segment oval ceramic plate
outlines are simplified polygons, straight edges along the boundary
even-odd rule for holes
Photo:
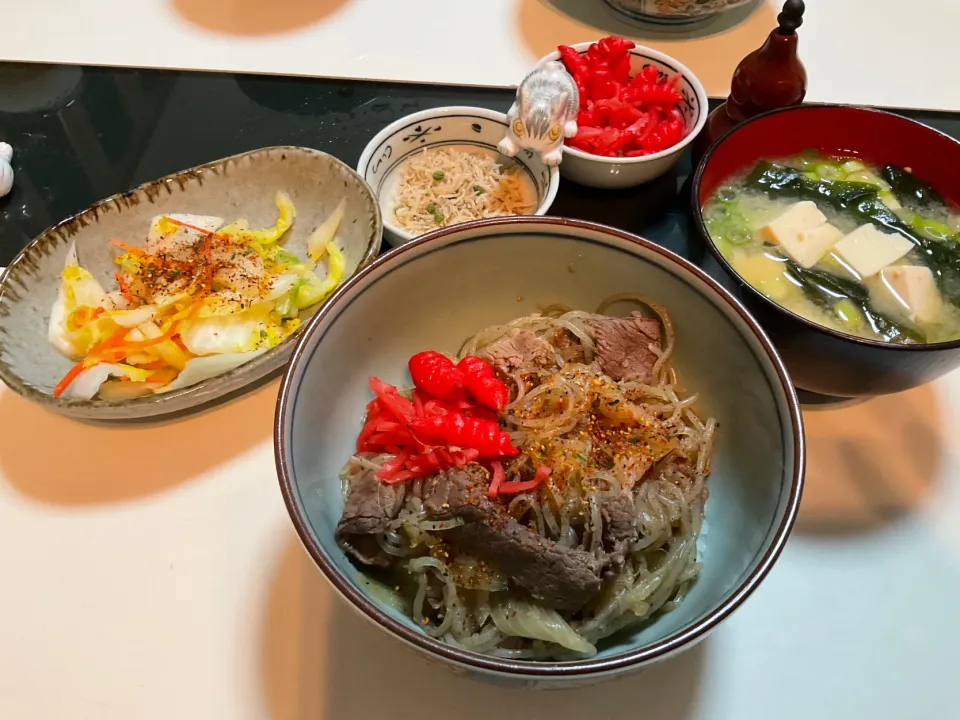
[[[346,198],[346,212],[336,238],[346,258],[345,280],[374,259],[380,249],[382,224],[379,207],[369,187],[350,167],[330,155],[309,148],[272,147],[241,154],[176,173],[107,199],[43,232],[17,256],[0,277],[0,378],[17,393],[63,414],[94,420],[128,420],[161,416],[196,408],[260,380],[286,363],[299,332],[247,363],[218,376],[179,390],[125,401],[85,400],[54,398],[51,391],[73,363],[56,352],[47,342],[47,327],[68,249],[75,241],[79,260],[108,290],[115,287],[113,256],[109,238],[121,238],[133,245],[143,245],[152,219],[159,214],[182,213],[220,216],[230,222],[244,216],[254,228],[272,226],[276,220],[275,194],[281,190],[289,194],[296,208],[296,221],[280,243],[293,252],[305,257],[307,236]],[[300,313],[303,320],[318,310],[322,303]]]

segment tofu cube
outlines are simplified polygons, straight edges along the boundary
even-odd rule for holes
[[[817,264],[822,258],[827,253],[844,237],[844,233],[830,223],[826,223],[810,230],[803,231],[800,235],[798,240],[799,250],[791,255],[798,264],[805,268],[810,268]]]
[[[908,253],[915,245],[901,235],[883,233],[871,224],[866,224],[841,239],[834,247],[835,251],[863,278],[871,277],[879,273],[882,269],[898,260]]]
[[[902,314],[906,314],[912,321],[924,324],[930,324],[937,321],[942,311],[942,301],[932,272],[928,267],[899,265],[885,267],[880,274],[880,292],[888,295],[887,301],[896,304]]]
[[[780,245],[787,254],[803,267],[808,268],[816,264],[823,255],[842,237],[842,233],[834,234],[830,229],[837,230],[828,224],[826,216],[820,211],[815,203],[810,201],[801,201],[793,205],[784,213],[760,230],[762,236],[769,242]]]

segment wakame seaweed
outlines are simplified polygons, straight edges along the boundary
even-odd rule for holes
[[[799,170],[777,163],[761,161],[747,179],[747,186],[764,192],[770,197],[798,197],[814,201],[824,201],[836,209],[864,222],[875,224],[900,234],[912,242],[916,247],[918,257],[933,273],[942,292],[949,302],[960,306],[960,246],[954,246],[926,237],[904,222],[880,200],[878,187],[867,183],[844,181],[813,180]]]
[[[906,205],[921,208],[929,208],[933,206],[941,206],[945,204],[944,197],[928,183],[903,169],[890,165],[882,167],[880,173],[881,177],[889,184],[900,202]]]
[[[914,330],[873,309],[870,305],[869,293],[863,286],[854,281],[845,279],[820,270],[806,269],[790,259],[785,259],[788,270],[810,300],[828,310],[833,311],[837,302],[845,299],[855,304],[875,333],[885,341],[899,343],[909,340],[916,342],[923,342],[924,338]]]

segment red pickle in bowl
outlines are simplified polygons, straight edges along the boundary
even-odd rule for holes
[[[582,54],[572,47],[560,46],[558,50],[564,65],[575,81],[580,95],[580,111],[577,118],[578,134],[566,141],[568,145],[591,154],[609,157],[641,157],[668,150],[686,137],[685,121],[679,109],[682,98],[676,87],[680,75],[668,79],[650,65],[630,78],[630,50],[637,46],[625,38],[611,36],[594,43]]]

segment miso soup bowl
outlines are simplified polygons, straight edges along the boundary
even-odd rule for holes
[[[813,148],[827,154],[859,157],[869,164],[910,167],[916,176],[932,184],[949,201],[960,202],[960,142],[932,128],[899,115],[873,109],[835,105],[809,105],[774,111],[757,117],[731,130],[711,147],[698,166],[693,181],[692,199],[694,224],[738,295],[773,339],[797,387],[817,394],[840,397],[865,397],[898,392],[927,383],[960,366],[960,341],[929,344],[900,345],[863,339],[822,326],[789,311],[747,283],[724,258],[709,236],[702,211],[714,192],[731,177],[754,166],[758,160],[784,158]]]
[[[699,269],[647,240],[600,225],[565,218],[503,218],[462,224],[423,235],[390,252],[343,286],[308,325],[283,379],[275,419],[275,452],[281,490],[295,527],[311,558],[346,603],[382,633],[384,643],[398,641],[418,654],[466,676],[512,687],[567,687],[616,677],[669,657],[697,643],[741,605],[766,576],[784,546],[798,510],[804,466],[802,423],[796,395],[774,348],[756,322],[731,295]],[[379,585],[349,560],[333,538],[343,507],[339,470],[352,453],[369,392],[369,376],[408,387],[407,359],[426,348],[455,353],[465,338],[482,328],[531,313],[544,304],[563,303],[575,308],[595,309],[603,298],[620,291],[643,293],[668,308],[676,329],[676,366],[685,387],[700,392],[702,412],[717,418],[720,426],[706,508],[707,533],[702,536],[702,574],[677,609],[602,642],[596,657],[570,662],[543,662],[493,657],[459,649],[427,636],[388,596],[391,588]],[[372,643],[365,648],[365,671],[372,677],[394,677],[387,650]]]

